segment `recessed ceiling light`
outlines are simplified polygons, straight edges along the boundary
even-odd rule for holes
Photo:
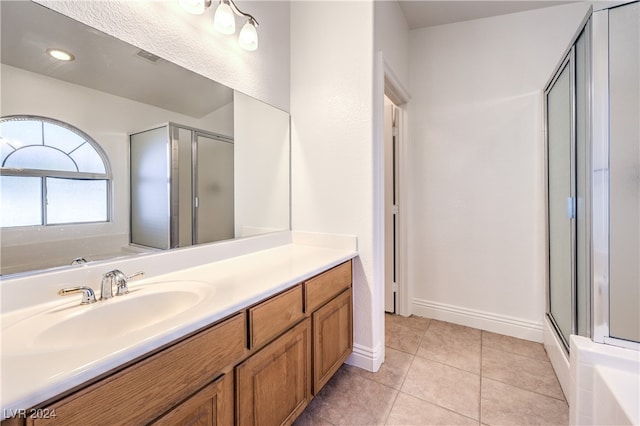
[[[63,61],[73,61],[76,57],[71,53],[62,49],[58,49],[50,48],[45,51],[49,54],[49,55],[56,59]]]

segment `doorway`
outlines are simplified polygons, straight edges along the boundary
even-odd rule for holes
[[[381,237],[380,254],[384,272],[381,276],[384,282],[383,298],[384,312],[405,316],[411,315],[411,294],[408,282],[408,265],[409,261],[407,219],[410,185],[408,177],[407,108],[410,97],[408,92],[380,54],[379,59],[380,80],[382,92],[378,102],[381,125],[379,150],[380,160],[378,164],[381,169],[379,184],[380,197],[379,212],[381,220]]]
[[[384,116],[384,223],[385,245],[384,249],[385,269],[385,312],[395,314],[398,310],[398,282],[399,272],[398,268],[399,246],[399,126],[399,108],[385,95]]]

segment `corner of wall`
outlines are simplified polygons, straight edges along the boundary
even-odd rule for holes
[[[346,362],[349,365],[355,366],[371,372],[377,372],[384,361],[384,345],[378,345],[375,349],[354,343],[353,351]]]

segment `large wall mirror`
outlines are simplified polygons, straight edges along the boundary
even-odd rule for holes
[[[290,129],[287,113],[30,1],[1,1],[1,67],[0,143],[2,166],[0,179],[3,208],[1,236],[1,276],[30,272],[73,264],[114,258],[289,229]],[[91,219],[96,202],[67,172],[39,170],[46,166],[30,166],[36,195],[15,185],[16,179],[23,178],[16,153],[26,154],[25,146],[42,144],[71,158],[84,141],[71,141],[86,135],[101,148],[107,167],[99,177],[106,179],[105,220]],[[132,226],[145,226],[144,232],[159,232],[163,244],[132,243]],[[158,135],[161,158],[138,148],[136,134]],[[160,169],[158,195],[148,190],[149,173],[137,169],[140,163]],[[48,55],[47,49],[63,49],[75,56],[73,61],[59,61]],[[43,223],[20,222],[30,208]],[[51,142],[54,133],[51,123],[63,123],[58,135],[62,142]],[[225,229],[208,230],[208,221],[222,217],[219,221]],[[149,223],[153,215],[165,218],[160,225]],[[80,170],[78,178],[96,177]],[[8,209],[19,220],[11,224]],[[65,186],[66,195],[54,200]],[[10,117],[20,117],[22,121],[9,121]],[[202,177],[207,174],[214,175],[208,181]],[[67,222],[52,218],[69,217]]]

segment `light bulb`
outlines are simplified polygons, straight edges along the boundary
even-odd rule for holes
[[[223,34],[233,34],[235,31],[235,18],[233,12],[231,8],[227,3],[221,2],[216,10],[214,17],[214,28],[219,32]]]
[[[238,40],[241,47],[249,51],[255,51],[258,46],[258,40],[257,31],[255,25],[250,18],[243,27],[239,35],[239,39]]]
[[[58,60],[67,62],[75,60],[75,56],[71,53],[62,49],[58,49],[50,48],[46,50],[46,53]]]

